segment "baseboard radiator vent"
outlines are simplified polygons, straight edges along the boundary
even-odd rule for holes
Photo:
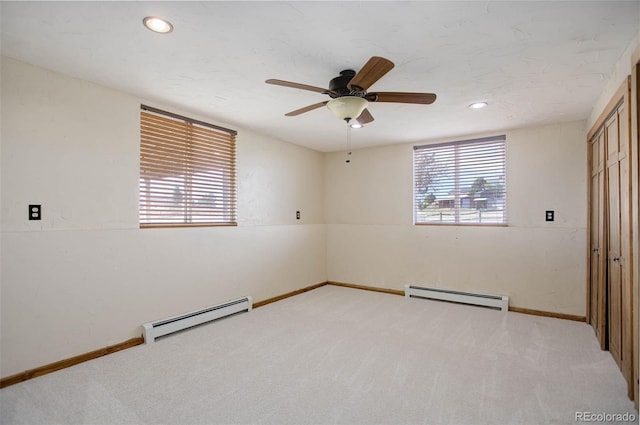
[[[244,311],[251,311],[253,303],[252,297],[249,296],[237,299],[195,311],[153,322],[142,324],[144,341],[148,344],[155,341],[156,338],[195,326],[218,319]]]
[[[405,297],[416,297],[448,301],[452,302],[489,307],[502,310],[504,312],[508,311],[508,306],[509,298],[506,296],[498,296],[464,292],[447,290],[421,287],[407,284],[405,287]]]

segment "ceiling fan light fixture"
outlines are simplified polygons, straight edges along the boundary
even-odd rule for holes
[[[366,99],[355,96],[344,96],[337,98],[335,98],[329,101],[326,106],[337,118],[348,121],[352,119],[357,119],[367,106],[368,102]]]
[[[362,128],[364,126],[356,120],[354,120],[349,124],[351,128],[356,129]]]
[[[173,31],[173,25],[168,21],[162,18],[157,17],[153,16],[148,16],[143,19],[143,23],[146,28],[156,33],[165,34],[169,33]]]

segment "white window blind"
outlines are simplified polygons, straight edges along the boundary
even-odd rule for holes
[[[140,154],[140,227],[146,227],[236,225],[236,160],[235,131],[194,120],[143,105],[141,109],[140,131],[141,135]]]
[[[474,224],[503,225],[507,223],[506,206],[506,158],[505,135],[499,136],[414,147],[414,215],[416,224]]]

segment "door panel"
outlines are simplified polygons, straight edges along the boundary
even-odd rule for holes
[[[618,164],[620,183],[620,258],[619,262],[621,283],[621,370],[628,382],[632,382],[633,329],[632,286],[630,262],[631,256],[631,187],[629,139],[629,122],[625,104],[622,104],[618,110],[619,144]]]
[[[609,350],[618,364],[621,363],[622,332],[621,325],[622,310],[621,287],[620,248],[620,227],[619,184],[619,174],[618,163],[614,163],[608,170],[608,274],[607,278],[608,288]]]
[[[607,154],[607,240],[608,252],[607,256],[608,312],[609,329],[608,336],[609,350],[617,363],[621,366],[622,332],[622,298],[620,256],[620,191],[619,148],[619,122],[617,112],[605,123]]]
[[[591,203],[590,207],[591,211],[590,220],[590,283],[589,281],[590,295],[589,322],[592,326],[598,336],[598,321],[599,323],[598,308],[599,292],[598,288],[599,274],[599,255],[598,221],[600,213],[598,206],[599,200],[599,191],[598,174],[591,177]]]
[[[606,250],[604,227],[605,219],[605,181],[604,166],[605,160],[604,151],[605,144],[604,131],[600,132],[592,138],[591,151],[591,182],[590,205],[590,247],[589,300],[589,322],[592,326],[602,349],[606,348],[608,342],[606,338],[606,326],[607,322],[606,313],[606,284],[605,275],[606,265],[605,260],[607,255]]]

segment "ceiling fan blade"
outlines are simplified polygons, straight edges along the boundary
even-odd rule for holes
[[[304,107],[290,112],[284,115],[287,116],[296,116],[309,111],[320,108],[327,104],[329,102],[327,101],[323,101],[325,102],[321,102]]]
[[[388,102],[399,103],[422,104],[432,104],[436,99],[436,94],[432,93],[421,93],[399,92],[379,92],[375,93],[369,93],[367,96],[367,100],[374,102]]]
[[[313,86],[292,82],[276,79],[269,79],[264,82],[270,84],[277,85],[287,87],[294,88],[311,91],[326,94],[332,93],[331,90]]]
[[[369,60],[351,80],[347,86],[351,89],[357,89],[366,90],[394,67],[394,63],[387,59],[375,56],[369,59]]]
[[[374,121],[374,117],[371,114],[368,109],[364,109],[363,111],[357,119],[357,121],[361,124],[366,124],[371,122]]]

